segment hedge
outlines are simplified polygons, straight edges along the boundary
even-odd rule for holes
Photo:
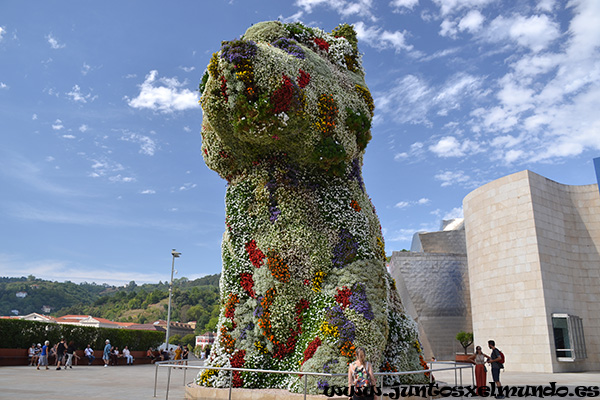
[[[77,348],[82,349],[89,344],[95,349],[104,348],[105,340],[109,339],[111,343],[119,347],[128,346],[131,351],[144,351],[151,347],[156,347],[164,342],[164,333],[156,331],[133,330],[109,328],[99,328],[21,320],[9,319],[0,319],[0,337],[2,341],[0,347],[7,348],[29,348],[32,343],[42,343],[48,339],[52,345],[59,342],[62,337],[69,343],[72,339]]]

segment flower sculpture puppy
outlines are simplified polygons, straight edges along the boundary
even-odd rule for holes
[[[229,182],[226,197],[226,229],[222,243],[221,310],[216,343],[208,361],[210,365],[344,374],[357,346],[363,347],[375,365],[387,370],[414,370],[420,368],[420,348],[414,323],[405,315],[397,296],[393,280],[386,271],[384,245],[379,222],[362,180],[361,170],[364,151],[371,137],[370,127],[374,104],[365,82],[355,32],[351,26],[343,24],[330,33],[297,23],[263,22],[253,26],[239,39],[223,43],[219,52],[213,54],[200,86],[203,111],[202,150],[206,164]],[[233,384],[239,387],[277,387],[298,390],[303,381],[296,376],[272,374],[263,375],[234,372]],[[223,386],[228,384],[228,372],[208,370],[199,375],[198,382],[205,385]],[[310,378],[309,389],[314,392],[331,384],[345,385],[345,379]]]

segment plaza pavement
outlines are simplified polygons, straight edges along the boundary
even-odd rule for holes
[[[101,366],[75,366],[71,369],[59,371],[53,368],[46,370],[37,370],[33,367],[20,366],[14,367],[0,367],[0,399],[15,400],[27,399],[62,400],[66,399],[81,400],[99,399],[130,400],[153,400],[155,369],[155,365],[142,365],[126,366],[122,365],[105,368]],[[500,375],[503,385],[517,386],[522,385],[547,385],[551,382],[557,382],[557,386],[568,386],[571,392],[577,386],[600,386],[600,372],[568,373],[554,374],[514,372],[508,369]],[[169,399],[184,400],[184,370],[174,369],[172,372]],[[158,374],[157,399],[165,399],[167,378],[167,368],[160,368]],[[433,373],[440,385],[445,384],[454,385],[454,371],[440,371]],[[462,385],[471,385],[472,381],[470,370],[464,370],[462,380]],[[186,374],[186,382],[191,382],[198,371],[189,370]],[[574,395],[560,398],[565,399],[578,399]],[[236,398],[234,389],[232,399]],[[197,361],[189,363],[198,365]],[[461,375],[457,374],[459,380]]]

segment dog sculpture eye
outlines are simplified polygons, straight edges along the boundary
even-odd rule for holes
[[[370,128],[373,115],[373,100],[365,83],[355,32],[350,25],[341,25],[331,33],[297,23],[263,22],[253,26],[239,39],[223,42],[220,50],[213,55],[200,85],[203,112],[202,133],[202,152],[206,164],[229,182],[226,195],[226,229],[222,243],[221,307],[218,324],[218,337],[207,364],[222,366],[345,373],[357,346],[365,348],[374,365],[399,370],[400,365],[420,369],[416,327],[403,311],[392,279],[385,269],[385,248],[378,218],[367,194],[361,172],[364,151],[371,137]],[[297,377],[289,375],[245,375],[233,372],[233,386],[299,388]],[[228,374],[207,370],[199,376],[199,383],[214,386],[228,385]],[[347,385],[344,378],[330,381],[309,377],[310,392],[315,392],[327,385]]]

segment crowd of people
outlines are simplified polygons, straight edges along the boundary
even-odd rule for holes
[[[187,365],[187,361],[189,356],[189,351],[187,347],[179,344],[175,347],[171,347],[160,350],[156,349],[149,348],[146,353],[147,358],[151,360],[151,363],[162,361],[167,361],[172,360],[176,361],[176,364],[183,364]]]
[[[43,345],[41,343],[35,344],[34,342],[28,350],[28,365],[34,366],[38,369],[43,368],[48,369],[53,365],[57,370],[73,368],[73,364],[77,365],[80,357],[76,352],[77,348],[72,340],[68,342],[63,338],[57,343],[50,347],[50,341],[46,340]],[[102,358],[104,362],[104,366],[113,365],[117,365],[120,359],[124,359],[126,365],[133,365],[134,358],[127,345],[121,350],[116,346],[112,346],[107,338],[105,345]],[[89,343],[83,352],[84,356],[87,360],[87,365],[92,365],[95,359],[93,348]]]

